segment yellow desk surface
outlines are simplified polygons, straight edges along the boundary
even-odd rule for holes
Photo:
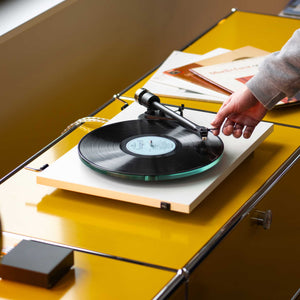
[[[130,300],[135,299],[151,299],[174,277],[175,273],[139,265],[78,252],[74,251],[74,266],[52,289],[48,289],[6,280],[0,280],[0,299],[30,300],[35,299],[51,300],[58,299],[68,299],[73,300],[80,299],[98,299],[113,300],[126,299]],[[17,238],[4,236],[4,246],[9,248],[15,246],[20,240]]]
[[[237,11],[221,21],[213,28],[183,51],[198,54],[204,54],[216,48],[226,48],[232,50],[248,45],[253,46],[271,52],[278,51],[291,36],[296,29],[300,28],[300,20],[275,16],[271,16],[252,13],[241,12]],[[300,126],[300,105],[295,106],[272,109],[263,120],[296,126]],[[190,101],[184,100],[186,107],[192,107],[196,106],[208,111],[217,112],[221,105],[216,103],[212,103],[196,101]],[[136,89],[143,86],[150,76],[146,78],[125,94],[133,98]],[[176,105],[180,105],[183,101],[178,99],[162,98],[162,102]]]
[[[4,231],[22,234],[110,254],[177,269],[182,267],[198,250],[202,248],[227,221],[260,187],[295,150],[299,146],[300,133],[298,129],[279,126],[275,126],[274,131],[245,162],[241,165],[212,193],[189,215],[177,213],[131,204],[121,203],[117,201],[36,185],[35,178],[36,173],[23,169],[6,181],[0,187],[0,200]],[[38,167],[46,163],[50,163],[56,158],[76,144],[87,131],[79,128],[31,163],[31,166]],[[120,104],[115,102],[97,115],[106,116],[114,110],[120,108]]]
[[[24,235],[69,245],[176,269],[182,268],[193,256],[196,252],[203,248],[225,224],[299,146],[300,130],[286,126],[275,125],[274,131],[258,148],[254,153],[247,159],[189,215],[146,207],[40,186],[35,183],[35,173],[24,169],[17,172],[0,186],[0,210],[5,231]],[[188,48],[187,51],[195,53],[204,53],[217,47],[236,48],[248,44],[260,47],[269,51],[278,49],[297,26],[299,21],[268,16],[236,12]],[[39,167],[46,163],[50,163],[77,144],[81,137],[90,129],[87,124],[75,130],[37,158],[30,163],[31,167]],[[278,123],[285,123],[289,125],[299,125],[299,107],[294,110],[284,111],[277,116],[270,115],[266,118]],[[120,111],[122,103],[114,101],[98,113],[99,117],[110,118]],[[187,106],[212,111],[218,110],[219,105],[193,101],[183,101]],[[143,80],[125,94],[132,97],[137,88],[143,85]],[[170,104],[178,103],[178,100],[162,99]]]

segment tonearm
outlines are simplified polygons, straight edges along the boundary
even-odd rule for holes
[[[202,141],[207,139],[209,129],[207,127],[201,126],[198,125],[187,119],[175,112],[170,109],[164,105],[160,103],[160,98],[144,88],[139,88],[136,92],[134,97],[137,102],[151,110],[157,110],[161,112],[167,116],[170,117],[175,120],[184,127],[192,131],[201,137]]]

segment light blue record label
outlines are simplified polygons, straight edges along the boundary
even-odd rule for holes
[[[170,139],[165,137],[153,136],[142,136],[130,140],[126,145],[126,149],[131,152],[135,154],[149,156],[154,156],[166,154],[172,152],[176,147],[176,145],[174,141]]]

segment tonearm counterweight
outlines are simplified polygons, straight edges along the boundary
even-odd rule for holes
[[[164,105],[160,103],[160,101],[159,97],[153,94],[146,89],[145,88],[141,88],[136,91],[135,96],[135,100],[140,104],[146,107],[151,110],[157,110],[161,112],[165,115],[175,120],[184,127],[192,131],[201,137],[202,141],[203,140],[207,139],[209,129],[207,127],[201,126],[198,125],[187,119],[175,112],[168,108]]]

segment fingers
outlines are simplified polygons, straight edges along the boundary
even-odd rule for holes
[[[253,132],[255,127],[253,126],[245,126],[240,124],[236,124],[233,122],[227,119],[222,129],[223,134],[227,136],[231,135],[232,134],[235,138],[239,138],[243,135],[244,138],[246,139],[250,138]],[[220,128],[215,127],[212,131],[213,134],[217,136],[218,135],[220,134]]]
[[[226,119],[222,128],[222,130],[223,134],[227,136],[232,135],[236,138],[240,138],[242,136],[247,139],[250,138],[254,130],[255,126],[249,126],[242,124],[236,123],[233,121],[229,119]],[[217,135],[220,133],[220,128],[215,128],[213,131],[214,134]]]
[[[212,131],[214,135],[218,135],[220,133],[220,129],[225,120],[229,114],[230,113],[230,109],[228,109],[227,104],[227,102],[222,105],[222,106],[215,117],[215,118],[211,123],[211,124],[214,128],[214,130]]]
[[[232,134],[235,138],[239,138],[243,135],[244,138],[246,139],[250,138],[253,132],[255,127],[253,126],[246,126],[242,124],[234,123],[234,122],[230,120],[226,120],[222,129],[223,134],[227,136],[228,136]]]
[[[235,123],[236,122],[234,122],[229,119],[227,119],[224,124],[222,130],[223,134],[227,136],[231,135],[233,132],[234,127]]]
[[[253,132],[255,127],[253,126],[247,126],[244,131],[243,136],[243,137],[247,139],[250,138]]]
[[[244,125],[239,124],[235,124],[234,128],[233,129],[233,136],[236,138],[240,138],[242,136]]]
[[[223,123],[225,119],[225,117],[219,110],[219,113],[217,114],[215,118],[211,123],[211,125],[216,129],[212,131],[216,135],[218,135],[220,131],[220,128]]]

